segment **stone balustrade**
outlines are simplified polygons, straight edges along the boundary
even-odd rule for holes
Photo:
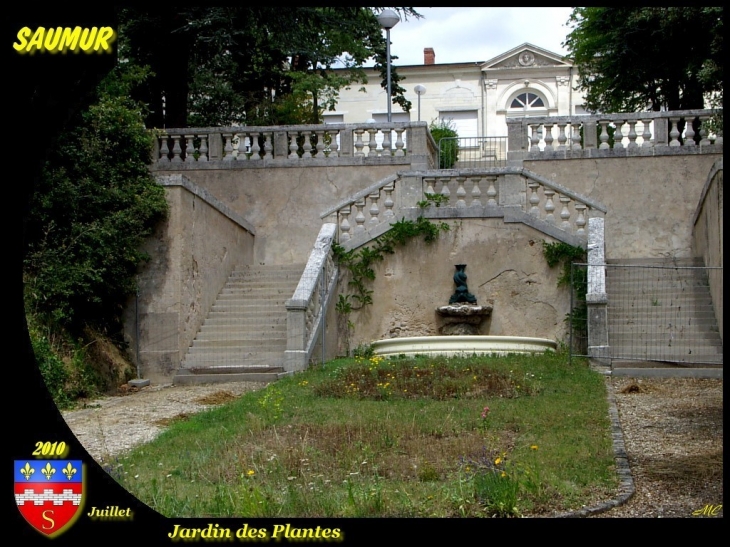
[[[332,301],[338,276],[338,270],[334,263],[333,246],[336,233],[336,225],[326,222],[321,228],[303,273],[292,297],[286,302],[287,314],[287,348],[285,352],[285,370],[290,371],[302,370],[307,367],[319,334],[324,326],[324,320],[328,306]]]
[[[492,169],[438,170],[403,172],[383,179],[341,202],[320,216],[337,224],[337,242],[348,250],[364,244],[387,231],[392,223],[403,218],[414,219],[421,215],[428,219],[504,217],[505,222],[523,222],[559,239],[575,245],[585,246],[587,238],[587,225],[589,217],[598,214],[605,214],[607,210],[604,206],[561,185],[524,168],[509,167]]]
[[[337,163],[337,158],[378,158],[396,163],[410,163],[408,156],[429,156],[428,163],[433,164],[438,153],[425,122],[405,122],[401,123],[329,124],[319,125],[167,129],[157,133],[153,155],[153,167],[157,169],[185,169],[184,165],[194,164],[196,168],[202,168],[204,163],[223,162],[233,162],[237,165],[263,165],[276,160],[301,167],[311,160],[321,160],[325,163]]]
[[[629,113],[621,114],[511,118],[507,119],[509,159],[513,161],[528,159],[546,159],[674,154],[678,153],[721,153],[723,141],[722,132],[715,134],[710,132],[707,126],[714,113],[712,110],[686,110],[682,111]]]

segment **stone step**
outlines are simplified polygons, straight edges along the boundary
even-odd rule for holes
[[[183,366],[187,368],[194,366],[206,366],[230,364],[238,364],[245,365],[262,364],[278,366],[282,364],[285,358],[285,350],[267,351],[267,348],[259,348],[255,350],[235,348],[229,348],[231,351],[224,351],[214,348],[208,348],[208,351],[201,351],[187,354]]]
[[[246,324],[234,324],[230,323],[210,324],[204,324],[199,331],[199,336],[211,333],[231,334],[248,332],[253,333],[259,333],[265,336],[269,336],[273,334],[280,336],[286,332],[286,322],[263,324],[259,321],[252,321]]]
[[[264,339],[259,338],[237,339],[231,339],[213,340],[196,338],[189,349],[189,353],[193,353],[197,351],[212,348],[219,348],[223,349],[232,348],[240,348],[241,350],[263,348],[280,348],[285,349],[286,345],[286,340],[283,336],[278,338]]]
[[[257,302],[249,303],[245,302],[241,303],[235,302],[221,302],[217,301],[211,308],[211,312],[230,311],[236,311],[243,312],[247,311],[265,313],[273,308],[281,307],[284,312],[286,299],[280,299],[278,300],[273,300],[270,302]]]

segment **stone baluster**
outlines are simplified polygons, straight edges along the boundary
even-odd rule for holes
[[[391,130],[383,130],[382,156],[391,156],[392,152],[391,135],[392,135]]]
[[[571,123],[572,135],[572,150],[581,150],[582,148],[581,144],[580,127],[580,123]]]
[[[538,194],[539,183],[532,181],[528,181],[528,187],[530,188],[531,192],[529,199],[530,207],[529,213],[539,218],[540,213],[539,208],[540,198]]]
[[[473,206],[482,206],[480,199],[481,195],[480,185],[480,181],[481,177],[477,175],[478,176],[472,176],[471,179],[473,183],[471,194],[472,199],[471,204]]]
[[[555,219],[554,215],[555,205],[553,199],[553,197],[556,192],[554,190],[547,188],[542,189],[546,199],[544,206],[544,209],[546,213],[545,217],[545,221],[551,223],[555,224]]]
[[[303,131],[302,133],[304,137],[303,152],[302,159],[307,160],[312,159],[312,155],[311,150],[312,150],[311,137],[311,131]]]
[[[329,157],[335,158],[339,156],[338,151],[339,147],[338,146],[337,139],[339,134],[339,130],[330,130],[328,133],[330,138],[329,151]]]
[[[224,154],[223,161],[233,161],[234,157],[232,153],[233,151],[233,147],[231,143],[231,140],[233,136],[231,133],[224,133],[222,135],[224,139]]]
[[[540,124],[530,124],[529,126],[531,129],[530,147],[530,151],[539,152],[539,145],[540,139],[539,132]]]
[[[298,142],[297,144],[298,132],[296,131],[289,131],[290,144],[289,146],[290,154],[288,155],[288,159],[295,160],[299,159],[298,153]]]
[[[316,146],[316,150],[313,157],[321,159],[324,158],[325,140],[325,133],[322,129],[315,132],[317,141]]]
[[[157,162],[164,163],[169,163],[170,161],[169,155],[170,151],[168,145],[168,136],[161,136],[160,139],[161,144],[160,149],[160,157]]]
[[[569,221],[571,214],[568,206],[571,200],[571,198],[565,195],[559,194],[559,200],[562,205],[560,215],[561,221],[561,228],[566,231],[572,232],[570,223]]]
[[[614,121],[615,127],[614,138],[614,142],[613,149],[624,149],[623,140],[622,126],[626,123],[623,119]]]
[[[694,140],[695,134],[694,128],[693,126],[694,118],[687,118],[686,120],[685,133],[684,146],[695,146],[696,144]]]
[[[710,145],[711,143],[708,137],[708,132],[706,128],[706,123],[710,118],[707,116],[700,116],[700,126],[699,130],[700,136],[700,146]]]
[[[363,129],[355,129],[354,132],[356,136],[355,144],[354,144],[356,151],[354,156],[364,156],[363,150],[364,146],[363,139],[362,139],[364,131]]]
[[[599,149],[609,149],[610,147],[609,142],[608,144],[609,139],[608,128],[609,120],[600,120],[599,123],[601,128],[601,132],[599,138],[600,142]]]
[[[351,212],[351,206],[349,205],[342,208],[339,212],[340,217],[341,215],[341,220],[339,225],[340,229],[340,241],[343,242],[348,241],[351,237],[350,233],[351,227],[348,218]]]
[[[208,135],[204,134],[199,135],[200,141],[199,153],[198,162],[208,162]]]
[[[251,132],[250,135],[250,144],[251,142],[250,151],[250,155],[249,160],[262,160],[260,153],[261,150],[259,142],[259,138],[260,132]]]
[[[195,162],[195,155],[194,142],[195,135],[184,134],[185,142],[185,157],[184,162]]]
[[[271,141],[272,137],[272,132],[264,132],[264,159],[273,159],[273,146]]]
[[[562,122],[557,124],[559,129],[558,142],[559,143],[557,149],[560,150],[564,150],[568,147],[566,147],[567,138],[565,130],[567,123]]]
[[[554,149],[552,145],[554,139],[552,135],[552,124],[549,123],[544,125],[545,133],[544,139],[545,143],[544,152],[552,152]]]
[[[651,119],[642,120],[643,126],[643,130],[642,137],[643,141],[642,146],[644,148],[648,148],[653,146],[651,139],[651,127],[650,125],[652,121]]]
[[[369,151],[368,153],[368,157],[375,157],[378,155],[377,146],[376,136],[378,132],[378,129],[374,127],[368,127],[367,131],[369,135],[368,147]]]
[[[488,199],[487,204],[489,206],[497,206],[497,202],[496,200],[497,196],[497,192],[496,188],[495,183],[498,177],[493,175],[489,175],[486,177],[489,184],[488,190],[487,191],[487,195]]]
[[[584,212],[587,207],[586,205],[580,202],[575,202],[575,208],[577,212],[577,217],[575,221],[576,230],[575,234],[582,237],[586,236],[585,225],[586,227],[586,220]]]
[[[449,177],[439,177],[442,185],[440,194],[445,198],[444,200],[445,204],[448,204],[451,194],[449,187],[449,182],[450,184],[451,178]]]
[[[456,207],[466,207],[466,203],[465,199],[466,195],[466,191],[464,187],[464,182],[466,181],[466,177],[462,176],[457,176],[456,179],[457,183],[456,198],[457,196]]]
[[[629,131],[628,136],[629,142],[627,146],[628,149],[638,148],[639,146],[636,141],[637,139],[636,126],[637,120],[628,120],[629,127]]]
[[[357,210],[355,218],[356,224],[354,231],[355,235],[365,232],[364,224],[366,219],[363,213],[363,209],[365,205],[365,200],[360,198],[355,204]]]
[[[670,130],[670,140],[669,147],[676,147],[680,146],[679,138],[680,134],[678,128],[679,118],[673,117],[669,118]]]
[[[395,145],[396,147],[396,151],[394,155],[397,157],[401,157],[405,155],[404,148],[405,144],[402,137],[405,128],[395,128],[396,136],[396,141]]]
[[[173,147],[172,151],[173,153],[173,157],[171,161],[173,163],[181,163],[182,161],[181,156],[182,150],[180,146],[180,137],[181,136],[177,135],[172,136],[173,140]]]
[[[393,208],[395,204],[393,199],[392,194],[395,188],[395,182],[392,182],[383,187],[385,192],[386,196],[384,201],[385,211],[383,215],[385,222],[390,222],[390,220],[394,218],[395,215],[393,211]]]
[[[377,226],[380,222],[379,218],[380,210],[378,206],[378,201],[380,197],[380,191],[376,190],[371,194],[369,196],[371,202],[371,206],[369,210],[370,215],[369,226],[372,227]]]
[[[424,177],[424,181],[426,184],[426,188],[424,193],[429,194],[434,194],[436,193],[434,188],[435,180],[437,180],[433,177]]]

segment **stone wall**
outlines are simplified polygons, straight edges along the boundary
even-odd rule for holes
[[[706,266],[723,267],[723,160],[721,159],[714,163],[705,183],[694,217],[693,228],[693,248],[695,256],[702,257]],[[721,339],[723,335],[723,270],[709,270],[708,274],[713,304]]]
[[[168,382],[179,366],[214,301],[234,267],[252,263],[254,240],[253,229],[245,220],[204,191],[194,186],[180,174],[157,179],[165,186],[170,213],[143,248],[150,255],[150,261],[142,266],[138,275],[140,290],[136,308],[132,300],[125,313],[125,335],[135,362],[139,346],[140,375],[155,382]]]
[[[412,336],[437,335],[442,322],[436,314],[436,308],[447,304],[455,289],[453,278],[456,264],[467,264],[466,272],[469,291],[476,296],[478,304],[493,304],[492,316],[482,324],[479,334],[542,337],[561,340],[567,336],[565,317],[569,310],[570,296],[567,287],[557,287],[559,268],[549,269],[543,255],[542,240],[555,241],[525,224],[505,224],[500,218],[449,220],[450,231],[441,234],[436,242],[427,244],[420,239],[410,241],[375,266],[376,279],[367,286],[373,290],[373,303],[350,315],[350,321],[355,325],[350,334],[350,348],[384,338]],[[349,273],[342,270],[338,291],[349,295]],[[346,322],[340,321],[341,354],[346,346]]]
[[[185,171],[185,176],[197,185],[207,190],[251,223],[256,231],[254,263],[272,265],[305,264],[323,221],[320,214],[349,196],[400,169],[408,169],[408,164],[400,166],[386,165],[356,166],[352,165],[335,166],[279,167],[270,167],[266,169],[206,169]]]
[[[714,162],[723,156],[716,154],[680,154],[666,156],[524,161],[524,167],[605,205],[608,211],[605,217],[606,259],[675,257],[682,258],[692,257],[692,217],[708,174]]]

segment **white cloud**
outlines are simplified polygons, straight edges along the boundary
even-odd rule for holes
[[[399,57],[393,64],[400,65],[423,64],[423,48],[432,47],[435,51],[437,63],[449,63],[486,61],[525,42],[529,42],[537,46],[559,54],[567,54],[567,50],[562,46],[570,30],[566,23],[572,11],[570,7],[544,8],[534,7],[512,8],[484,8],[415,8],[425,18],[402,21],[391,30],[391,54]]]

